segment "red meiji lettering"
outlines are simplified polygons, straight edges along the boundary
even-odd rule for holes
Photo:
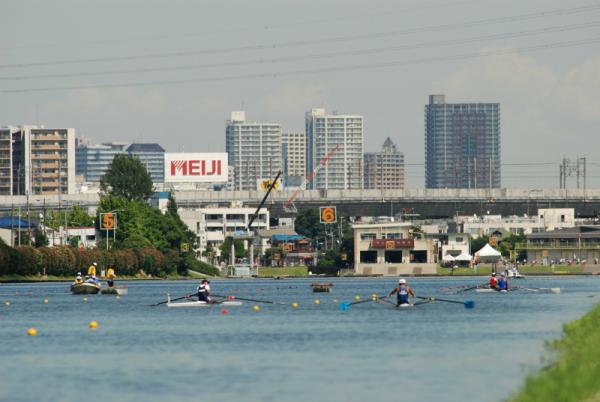
[[[189,175],[200,175],[200,161],[198,160],[190,160],[189,162],[188,160],[188,165]]]

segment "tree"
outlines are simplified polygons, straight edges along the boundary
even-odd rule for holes
[[[225,241],[222,244],[220,248],[221,250],[221,255],[220,257],[221,261],[229,262],[231,244],[234,238],[230,237],[226,237]],[[242,258],[246,257],[246,250],[244,250],[244,246],[243,241],[239,240],[235,240],[235,255],[236,259],[238,258]]]
[[[56,230],[58,230],[60,226],[73,226],[77,227],[86,226],[93,226],[94,221],[93,217],[88,214],[85,209],[78,205],[73,205],[71,208],[58,211],[56,210],[50,210],[47,214],[44,222],[46,226],[50,227]]]
[[[315,240],[318,238],[323,238],[325,235],[325,225],[320,223],[320,219],[319,210],[315,208],[299,212],[296,217],[294,226],[297,233],[310,239]]]
[[[138,158],[130,155],[122,154],[117,154],[114,158],[105,174],[101,179],[100,183],[102,192],[109,195],[116,196],[121,196],[130,201],[137,200],[146,200],[152,195],[154,188],[151,178],[146,168]]]
[[[38,228],[37,227],[34,231],[34,245],[36,248],[48,246],[49,243],[47,235],[42,231]]]
[[[479,237],[471,240],[471,253],[474,253],[478,251],[483,247],[489,242],[489,240],[488,236],[484,235],[483,235]]]

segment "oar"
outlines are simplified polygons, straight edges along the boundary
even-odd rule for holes
[[[451,303],[460,304],[464,305],[465,308],[470,309],[474,308],[475,306],[475,302],[473,301],[461,301],[445,299],[442,299],[434,297],[427,297],[417,296],[415,297],[424,300],[435,301],[439,301]]]
[[[388,297],[386,296],[380,298],[375,295],[376,296],[369,299],[367,299],[350,303],[345,302],[341,302],[339,306],[342,311],[346,311],[351,305],[359,304],[369,302],[374,302],[380,300],[384,300]]]
[[[486,286],[489,287],[489,284],[487,283],[483,283],[485,284],[482,284],[474,286],[459,290],[456,292],[454,293],[459,293],[468,291],[480,288],[485,288]]]
[[[162,302],[150,305],[148,306],[156,306],[168,303],[174,301],[180,300],[183,299],[188,298],[192,295],[186,295],[178,298],[167,300],[166,300]]]
[[[262,303],[273,304],[283,304],[278,302],[272,301],[262,300],[246,298],[234,296],[232,296],[233,299],[247,301]],[[211,296],[224,298],[228,299],[231,297],[227,296],[219,295],[215,294],[211,294]]]

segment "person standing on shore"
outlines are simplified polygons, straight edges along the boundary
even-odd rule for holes
[[[210,283],[207,279],[203,279],[198,287],[197,292],[198,301],[203,301],[207,303],[211,303],[210,293],[211,291],[210,287]]]
[[[397,295],[397,302],[396,306],[404,305],[407,304],[411,304],[409,298],[410,296],[415,297],[415,293],[413,291],[408,285],[406,280],[402,278],[398,283],[398,287],[391,291],[388,296],[389,297],[396,293]]]
[[[96,274],[97,262],[93,262],[93,264],[88,267],[88,272],[86,273],[90,276],[94,276],[95,278]]]
[[[106,276],[107,280],[108,287],[113,287],[114,285],[114,280],[116,277],[115,271],[113,267],[114,266],[112,266],[108,268]]]

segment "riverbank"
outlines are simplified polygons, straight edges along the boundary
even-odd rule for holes
[[[74,278],[73,276],[66,277],[60,276],[49,276],[33,275],[29,276],[15,275],[0,275],[0,283],[15,283],[38,282],[73,282]],[[188,276],[176,275],[170,275],[166,277],[140,276],[118,276],[116,281],[153,280],[193,280],[202,277],[210,277],[206,275],[192,274]]]
[[[600,401],[600,303],[581,318],[564,325],[563,334],[559,340],[547,343],[546,347],[550,360],[550,365],[527,379],[523,389],[510,400],[516,402],[551,401]]]

